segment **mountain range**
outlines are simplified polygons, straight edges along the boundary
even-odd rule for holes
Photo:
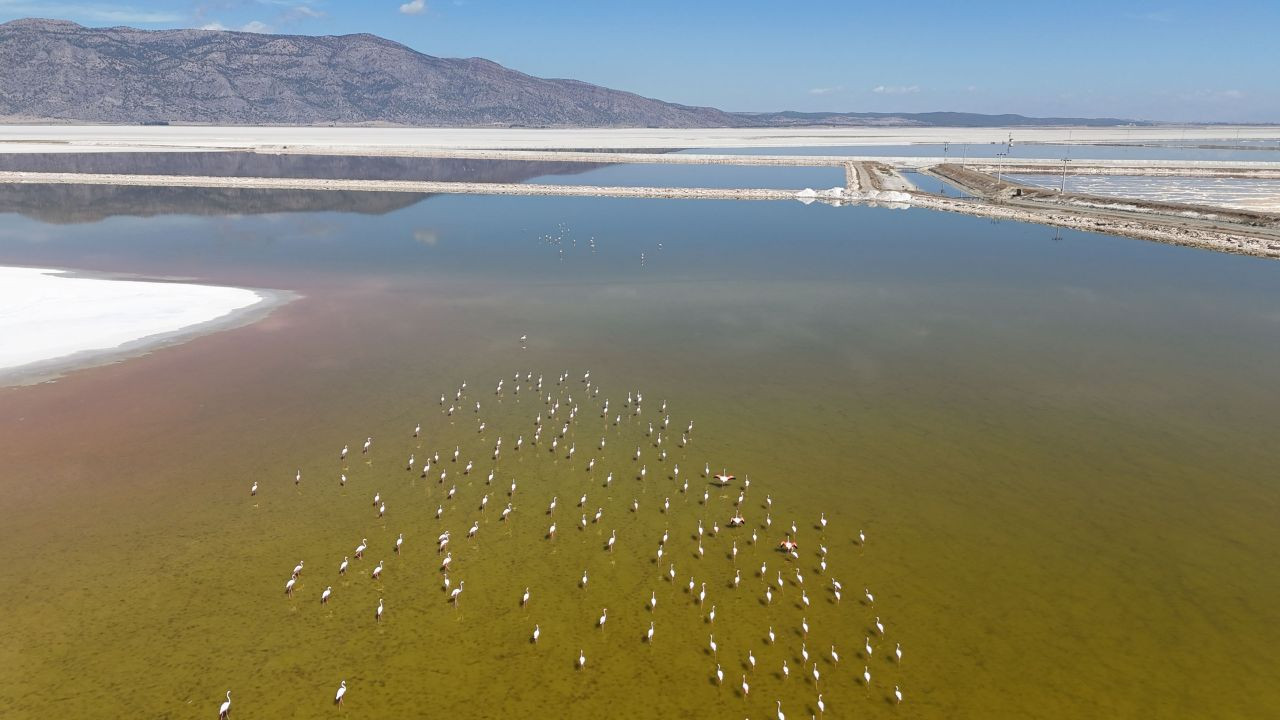
[[[901,126],[1117,125],[1131,121],[1111,118],[1045,118],[964,113],[746,113],[676,104],[574,80],[537,78],[480,58],[441,58],[420,53],[404,45],[370,34],[331,36],[275,35],[232,31],[187,29],[148,31],[124,27],[90,28],[62,20],[22,19],[0,25],[0,122],[182,123],[232,125],[386,125],[472,127],[670,127]]]

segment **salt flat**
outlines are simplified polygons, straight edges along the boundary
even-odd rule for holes
[[[1012,135],[1015,142],[1140,142],[1213,140],[1217,139],[1264,140],[1280,139],[1280,128],[1251,126],[1061,127],[964,128],[926,127],[650,129],[644,128],[571,129],[330,127],[41,125],[0,125],[0,152],[234,150],[277,147],[364,148],[420,147],[470,149],[603,149],[856,146],[931,143],[1003,143]]]
[[[107,358],[131,353],[221,327],[240,318],[249,311],[271,306],[278,297],[269,292],[238,288],[184,283],[110,279],[72,276],[61,270],[0,266],[0,357],[0,384],[43,377],[69,367],[100,363]]]

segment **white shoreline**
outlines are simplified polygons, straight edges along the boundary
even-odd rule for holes
[[[578,129],[515,129],[356,127],[56,125],[0,125],[0,153],[63,152],[266,150],[283,147],[340,148],[384,148],[407,147],[449,149],[618,149],[845,146],[938,143],[964,144],[1004,143],[1011,134],[1015,143],[1196,141],[1236,138],[1243,140],[1280,140],[1280,126],[1027,127],[969,128],[938,127],[776,128],[642,129],[638,128]]]
[[[65,270],[0,266],[0,353],[0,386],[33,384],[48,381],[76,369],[107,364],[186,341],[203,334],[245,325],[265,317],[272,309],[296,297],[287,292],[88,274]]]

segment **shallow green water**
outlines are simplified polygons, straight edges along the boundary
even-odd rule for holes
[[[1280,288],[1272,263],[1116,239],[926,213],[779,204],[461,197],[432,199],[383,216],[318,213],[206,218],[171,216],[58,227],[10,217],[0,241],[0,262],[175,275],[296,290],[306,296],[262,323],[35,388],[0,390],[0,538],[9,572],[0,592],[10,627],[0,651],[0,705],[10,717],[84,716],[211,717],[229,687],[236,717],[319,716],[772,716],[777,699],[790,718],[812,714],[820,691],[830,716],[1001,717],[1263,717],[1280,709],[1276,460],[1271,421],[1280,405]],[[544,389],[579,400],[573,461],[546,448],[556,423],[528,387],[512,393],[515,371],[544,375]],[[704,462],[753,480],[744,507],[748,529],[725,529],[739,483],[701,504]],[[666,463],[644,432],[666,399],[674,427],[696,421],[687,449],[668,434]],[[445,600],[434,537],[452,530],[453,580],[467,582],[456,609]],[[449,476],[443,485],[403,466],[437,448]],[[789,564],[771,548],[794,519],[803,559]],[[771,604],[763,604],[762,560],[788,580]],[[467,381],[470,402],[450,417],[438,400]],[[858,656],[877,614],[887,627],[869,662]],[[341,579],[336,566],[366,536],[372,549]],[[722,524],[696,557],[697,520]],[[578,531],[581,493],[603,520]],[[621,406],[629,389],[646,395],[638,421]],[[708,585],[705,610],[684,590],[690,576]],[[494,487],[484,486],[497,436],[504,438]],[[299,558],[307,563],[292,600],[282,590]],[[822,674],[815,689],[799,651],[803,641]],[[770,495],[773,526],[749,545]],[[498,521],[512,476],[518,484],[509,521]],[[337,484],[342,444],[351,445],[347,486]],[[556,540],[546,540],[550,497],[558,496]],[[579,378],[587,369],[603,389],[588,401]],[[616,428],[599,416],[604,397],[624,419]],[[667,475],[677,460],[691,492],[682,494]],[[538,449],[529,445],[537,412],[547,426]],[[793,567],[801,571],[811,606],[801,608]],[[340,712],[331,703],[341,679],[351,688]],[[829,547],[827,573],[817,573],[817,542]],[[375,491],[388,500],[381,520],[370,504]],[[659,537],[670,528],[665,558],[654,563]],[[828,579],[844,583],[843,601],[834,604]],[[732,589],[734,538],[742,585]],[[380,559],[387,563],[380,582],[367,574]],[[636,480],[636,445],[648,475]],[[902,666],[887,659],[900,641]]]

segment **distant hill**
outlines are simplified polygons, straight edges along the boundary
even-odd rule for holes
[[[0,25],[0,121],[70,121],[120,123],[165,123],[319,125],[387,124],[416,126],[649,127],[770,127],[800,125],[943,125],[1124,124],[1116,119],[1030,118],[1014,115],[987,116],[963,113],[886,114],[882,113],[730,113],[713,108],[679,105],[569,79],[536,78],[480,58],[436,58],[374,35],[309,36],[187,29],[148,31],[126,28],[87,28],[68,21],[23,19]]]

